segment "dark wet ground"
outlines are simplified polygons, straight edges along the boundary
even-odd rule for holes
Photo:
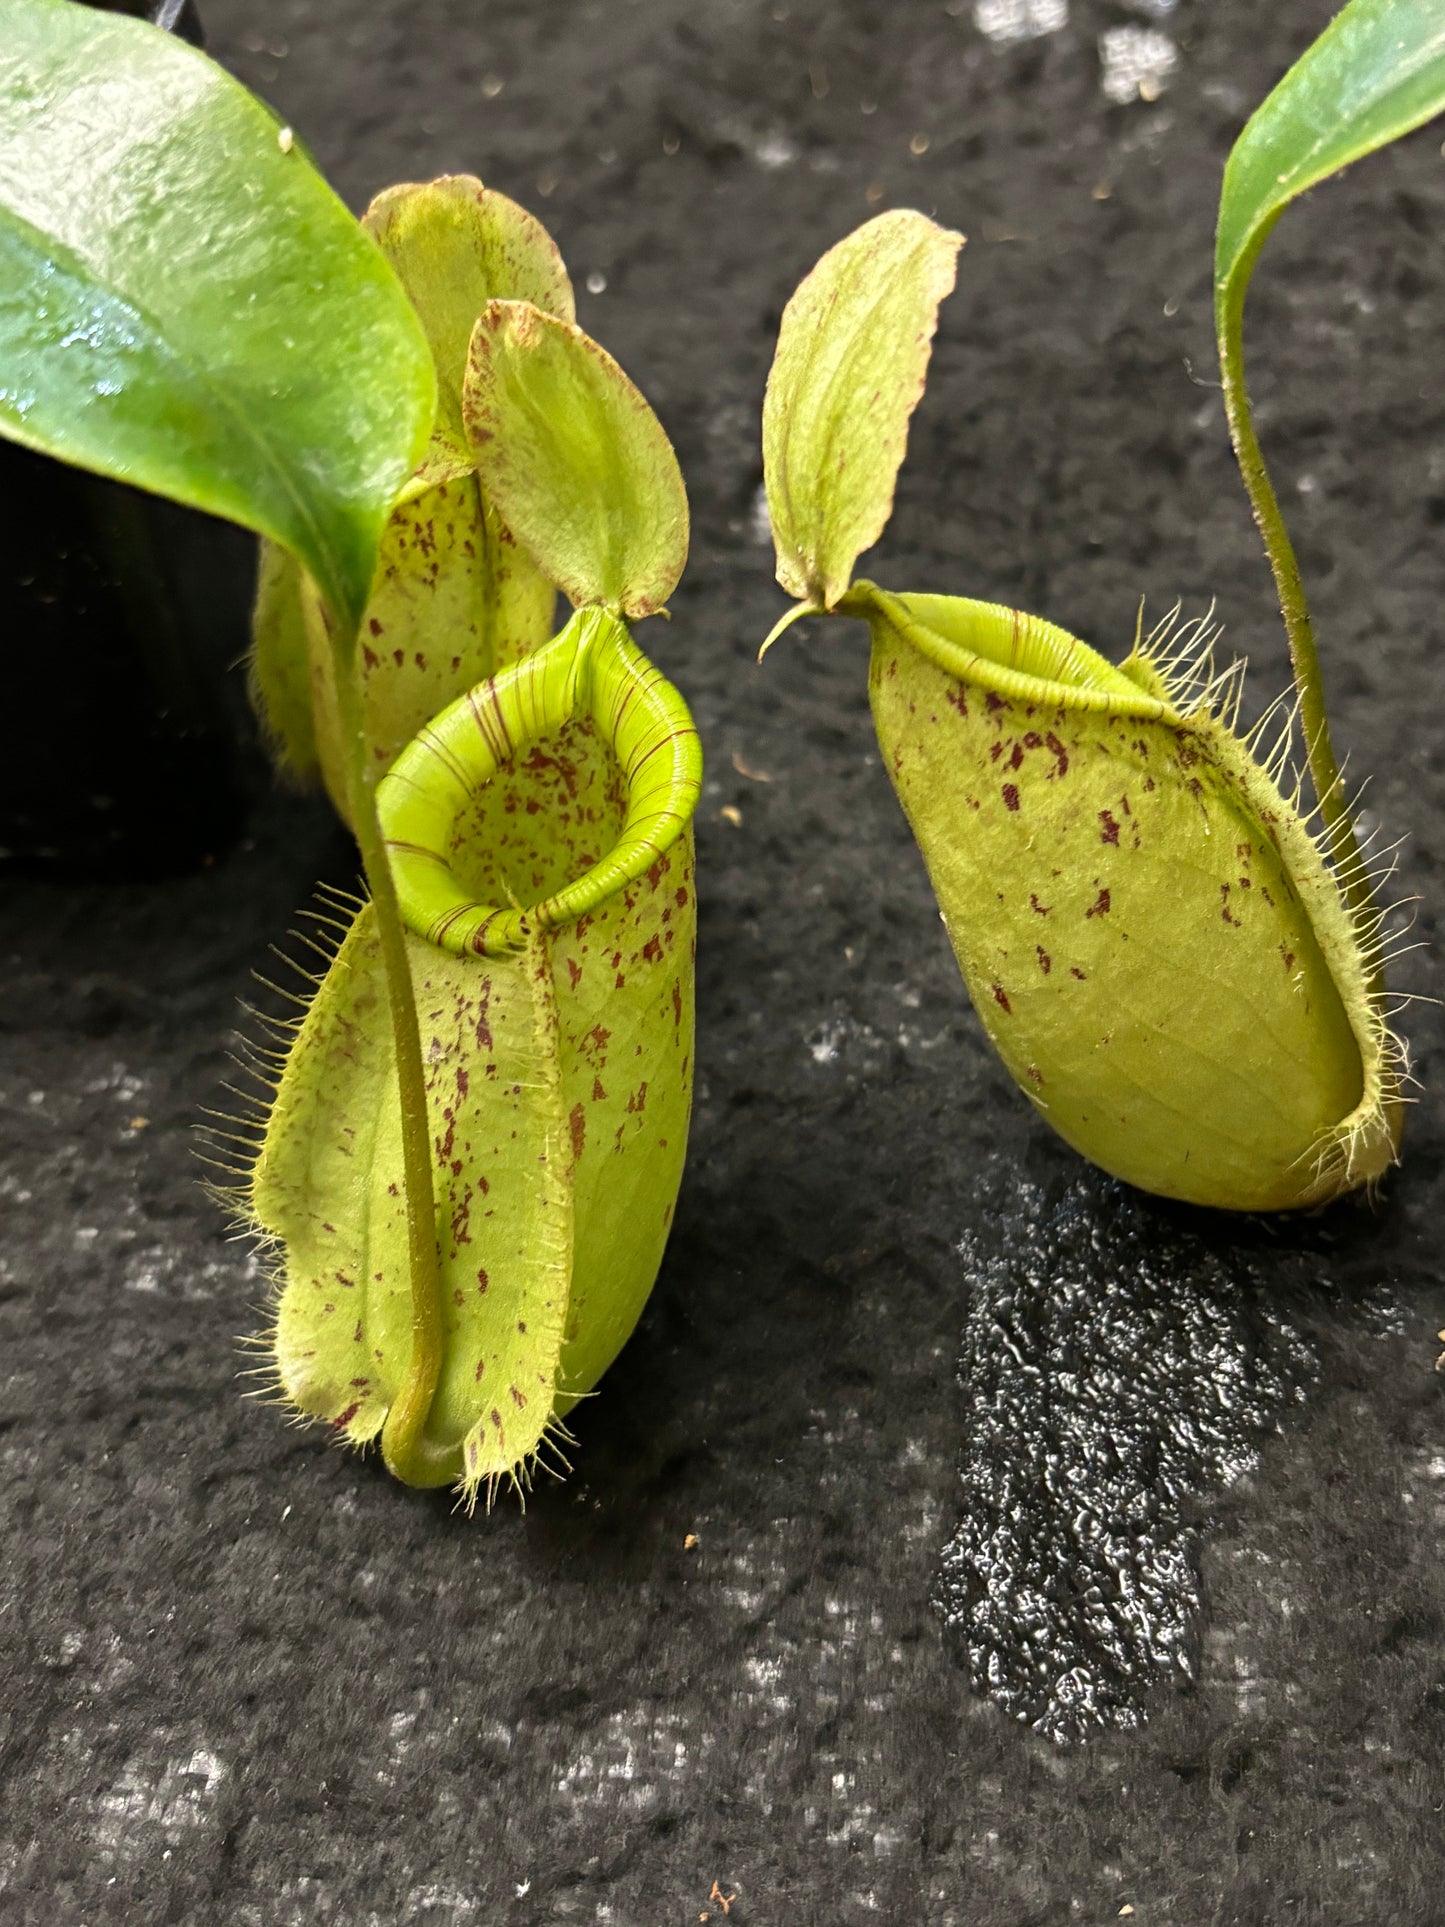
[[[1331,1325],[1406,1336],[1409,1321],[1371,1260],[1376,1228],[1359,1214],[1330,1214],[1305,1227],[1219,1220],[1154,1202],[1093,1173],[1040,1184],[1009,1168],[979,1187],[977,1219],[958,1247],[970,1288],[959,1378],[965,1398],[960,1524],[944,1552],[936,1601],[976,1688],[1035,1731],[1064,1743],[1089,1738],[1104,1726],[1135,1727],[1152,1713],[1160,1686],[1198,1685],[1209,1624],[1199,1555],[1209,1531],[1202,1498],[1254,1474],[1265,1441],[1299,1414],[1323,1374],[1322,1342]],[[1365,1287],[1343,1285],[1335,1259],[1343,1236],[1365,1245]]]
[[[236,1333],[255,1326],[263,1279],[196,1187],[188,1127],[218,1093],[234,1006],[318,878],[348,879],[348,853],[318,805],[270,797],[243,844],[194,877],[140,887],[8,884],[4,904],[0,1643],[0,1921],[688,1924],[815,1923],[1432,1923],[1444,1919],[1445,1465],[1438,1012],[1406,1013],[1423,1087],[1402,1170],[1373,1214],[1351,1205],[1306,1224],[1220,1223],[1124,1195],[1047,1138],[983,1047],[870,736],[861,632],[793,632],[758,672],[750,657],[782,605],[757,525],[757,412],[781,301],[821,249],[880,205],[917,204],[969,234],[891,533],[868,567],[883,583],[1016,601],[1122,653],[1139,598],[1218,607],[1263,699],[1279,686],[1283,654],[1210,375],[1209,240],[1219,167],[1246,110],[1325,20],[1329,6],[972,4],[318,4],[211,0],[211,45],[291,119],[353,205],[387,182],[467,166],[534,207],[557,233],[579,286],[581,316],[650,393],[677,444],[694,500],[695,554],[670,627],[643,636],[694,703],[711,764],[700,824],[700,1083],[692,1154],[665,1272],[635,1341],[581,1413],[575,1480],[470,1523],[238,1397]],[[1445,839],[1436,659],[1445,487],[1438,353],[1445,176],[1436,128],[1319,193],[1272,241],[1251,307],[1259,416],[1314,591],[1341,735],[1388,836],[1409,833],[1398,886],[1434,933]],[[1106,96],[1133,57],[1154,100]],[[1401,965],[1402,988],[1435,988],[1431,955]],[[1015,45],[993,38],[1011,19],[1050,29]]]

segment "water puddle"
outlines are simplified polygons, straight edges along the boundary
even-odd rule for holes
[[[958,1530],[943,1552],[934,1601],[974,1688],[1041,1734],[1064,1743],[1103,1727],[1136,1727],[1146,1716],[1150,1695],[1167,1682],[1187,1686],[1198,1674],[1203,1606],[1198,1559],[1199,1498],[1254,1467],[1260,1444],[1303,1399],[1319,1370],[1318,1347],[1297,1307],[1331,1290],[1313,1250],[1294,1246],[1268,1252],[1204,1238],[1208,1220],[1162,1207],[1092,1173],[1050,1186],[991,1185],[961,1252],[972,1290],[959,1367],[966,1412]]]

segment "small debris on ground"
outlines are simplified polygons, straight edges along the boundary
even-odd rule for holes
[[[738,751],[734,750],[731,754],[732,764],[736,772],[752,782],[769,783],[773,780],[771,773],[753,768],[746,762]]]

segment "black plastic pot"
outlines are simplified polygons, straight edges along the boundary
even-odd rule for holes
[[[0,761],[0,870],[125,878],[194,869],[235,840],[244,823],[255,758],[255,738],[236,666],[246,647],[253,544],[239,530],[106,480],[0,441],[0,664],[6,696],[6,754]],[[201,27],[191,0],[116,0],[102,9],[135,14],[200,45]]]

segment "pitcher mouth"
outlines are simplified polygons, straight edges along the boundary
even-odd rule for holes
[[[577,612],[554,641],[461,696],[418,734],[378,786],[377,805],[403,919],[413,933],[455,955],[507,956],[525,948],[532,935],[582,918],[646,873],[688,827],[703,781],[701,747],[690,713],[678,692],[635,648],[620,618],[590,606]],[[453,862],[460,819],[500,770],[549,733],[582,718],[592,723],[615,759],[625,798],[623,819],[613,846],[579,876],[533,903],[502,905],[481,901],[466,887]]]
[[[895,593],[859,579],[837,603],[835,612],[868,620],[883,620],[938,669],[954,678],[970,681],[1009,700],[1179,722],[1177,710],[1128,673],[1055,624],[1002,605],[952,597]],[[957,631],[966,623],[967,637]]]

